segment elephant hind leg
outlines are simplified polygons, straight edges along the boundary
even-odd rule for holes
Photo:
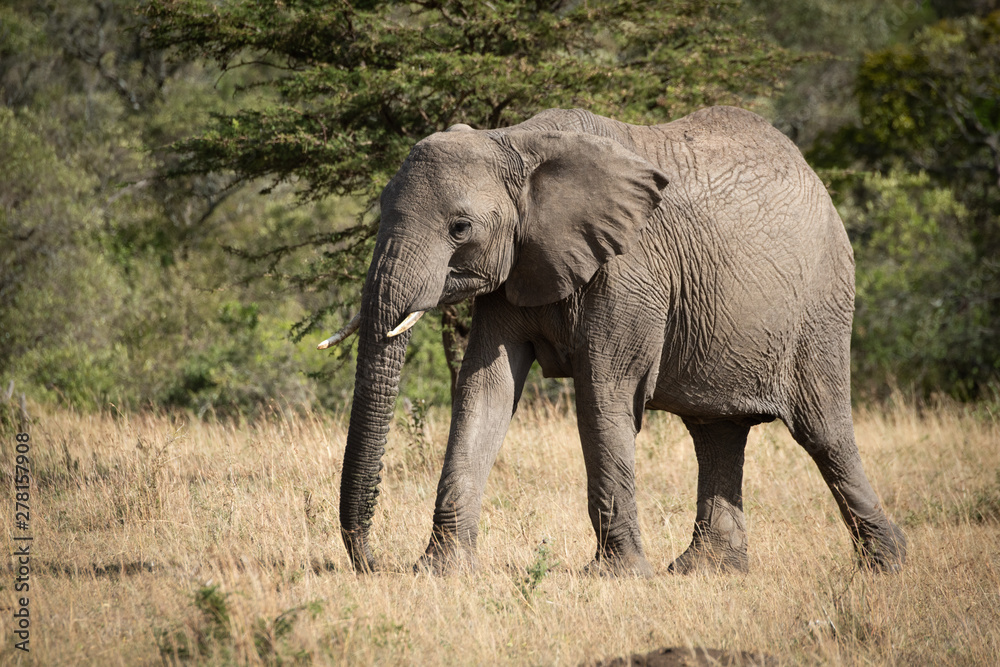
[[[861,566],[865,568],[886,572],[897,572],[906,560],[906,538],[901,529],[888,518],[864,470],[855,439],[851,409],[848,376],[846,371],[831,379],[828,359],[823,368],[829,372],[803,374],[810,380],[800,385],[796,402],[785,421],[793,437],[811,456],[835,498],[852,538]]]
[[[669,572],[685,574],[700,570],[745,572],[748,568],[747,540],[742,501],[742,486],[744,455],[749,426],[731,421],[703,424],[684,420],[693,440],[699,468],[698,476],[697,511],[692,541],[688,549],[670,565]]]

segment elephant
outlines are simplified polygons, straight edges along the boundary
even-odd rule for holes
[[[744,452],[750,427],[779,418],[814,461],[833,494],[863,567],[897,572],[906,559],[906,536],[886,515],[864,471],[855,440],[850,397],[850,340],[854,303],[854,258],[846,230],[825,188],[793,143],[758,114],[720,105],[656,126],[631,125],[581,110],[551,109],[508,128],[483,131],[459,124],[419,141],[380,194],[380,223],[357,318],[319,347],[327,347],[356,331],[358,364],[341,481],[340,516],[342,537],[356,571],[376,569],[369,539],[385,445],[411,326],[426,310],[474,298],[471,330],[459,377],[429,544],[415,568],[440,574],[476,566],[475,548],[484,487],[517,406],[530,367],[537,361],[545,377],[571,378],[587,479],[587,505],[598,544],[586,571],[600,574],[652,576],[639,531],[634,481],[635,441],[646,408],[678,414],[691,434],[698,466],[696,518],[690,546],[667,568],[671,573],[748,570],[747,540],[742,498]]]

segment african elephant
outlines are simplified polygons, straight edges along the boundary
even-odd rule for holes
[[[479,131],[461,124],[418,142],[380,197],[381,221],[358,319],[319,347],[323,348],[358,330],[358,366],[341,483],[340,514],[343,538],[356,570],[375,568],[368,537],[380,480],[381,463],[411,324],[427,309],[475,297],[472,331],[461,369],[429,546],[417,567],[442,572],[473,563],[484,486],[517,405],[529,367],[536,360],[547,377],[573,378],[578,425],[587,472],[589,514],[598,540],[589,571],[652,575],[641,541],[634,492],[634,441],[646,408],[679,414],[692,436],[699,468],[696,517],[691,545],[669,568],[682,574],[701,568],[746,570],[748,561],[742,494],[744,449],[751,426],[780,418],[818,466],[836,500],[864,566],[893,571],[905,562],[905,535],[887,517],[864,472],[854,439],[849,386],[849,347],[854,295],[854,261],[847,234],[826,190],[793,143],[757,115],[735,108],[714,106],[662,126],[634,126],[578,110],[550,110],[505,130]]]

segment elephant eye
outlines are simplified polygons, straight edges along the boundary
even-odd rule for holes
[[[451,224],[449,232],[453,239],[457,241],[463,241],[471,234],[472,225],[470,221],[465,219],[460,219],[455,221]]]

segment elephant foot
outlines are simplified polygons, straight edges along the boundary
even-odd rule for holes
[[[729,550],[722,552],[692,544],[691,546],[668,567],[668,572],[674,574],[691,574],[697,572],[726,573],[730,572],[743,573],[748,572],[748,559],[746,554]]]
[[[424,554],[412,568],[415,574],[425,573],[437,576],[446,576],[459,573],[475,571],[478,567],[478,562],[473,548],[457,545],[446,546],[433,539]]]
[[[892,521],[886,520],[886,525],[876,530],[872,530],[856,544],[859,560],[859,565],[863,569],[884,573],[895,573],[901,570],[906,558],[907,542],[905,535],[901,529]]]
[[[645,556],[641,554],[626,556],[614,554],[599,554],[588,565],[583,568],[583,574],[591,576],[610,577],[633,577],[650,578],[654,576],[654,571]]]
[[[708,529],[696,527],[692,542],[683,554],[676,559],[668,568],[668,572],[675,574],[691,574],[697,572],[726,573],[730,572],[745,573],[749,571],[745,532],[732,530],[727,536]]]

